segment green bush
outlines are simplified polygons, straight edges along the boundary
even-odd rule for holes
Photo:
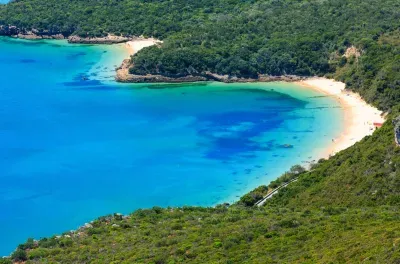
[[[27,253],[28,259],[39,259],[47,257],[50,253],[48,249],[44,248],[39,248],[31,250]]]
[[[26,261],[27,259],[27,254],[25,250],[18,248],[12,253],[11,258],[12,260],[17,262],[22,261]]]

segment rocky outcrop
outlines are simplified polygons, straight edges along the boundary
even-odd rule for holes
[[[357,58],[361,56],[361,51],[356,48],[355,46],[350,46],[352,47],[348,47],[343,56],[347,58],[349,58],[353,56],[357,59]]]
[[[125,83],[130,82],[131,79],[129,71],[130,67],[131,64],[130,59],[125,59],[122,63],[120,67],[116,68],[116,78],[115,76],[116,81]]]
[[[17,34],[15,37],[22,39],[36,40],[39,39],[65,39],[65,36],[59,33],[57,34],[41,34],[35,33],[31,31],[27,31],[29,32],[25,32]]]
[[[242,78],[234,76],[226,75],[219,75],[214,73],[208,72],[206,72],[205,75],[208,79],[226,83],[243,82],[273,82],[278,81],[293,82],[303,80],[307,78],[299,76],[291,75],[286,75],[278,76],[264,75],[260,74],[257,78]]]
[[[207,81],[215,81],[227,83],[242,82],[269,82],[280,81],[293,82],[303,80],[306,78],[304,77],[287,75],[285,76],[279,76],[259,75],[258,78],[240,78],[235,76],[223,75],[219,75],[214,73],[208,72],[201,74],[194,75],[176,76],[154,75],[149,74],[147,75],[139,75],[131,74],[129,71],[132,65],[130,59],[125,59],[121,66],[116,69],[116,81],[124,83],[155,83],[159,82],[176,83],[188,82]]]
[[[203,75],[209,80],[211,80],[228,83],[239,82],[256,82],[257,80],[258,79],[248,78],[240,78],[235,76],[225,75],[221,75],[209,72],[207,72]]]
[[[259,75],[258,81],[261,82],[274,82],[278,81],[289,82],[295,82],[303,80],[305,80],[309,77],[307,77],[292,75],[273,76],[269,75]]]
[[[123,43],[133,39],[130,37],[125,37],[112,35],[110,34],[106,36],[102,37],[81,37],[76,35],[68,36],[73,32],[63,34],[63,33],[57,31],[41,30],[33,29],[29,30],[10,25],[0,25],[0,36],[6,36],[18,38],[23,39],[35,40],[44,39],[63,39],[68,38],[68,43],[91,44],[114,44]]]
[[[13,36],[18,34],[19,33],[19,29],[17,27],[13,26],[4,25],[0,25],[0,36]]]
[[[55,32],[46,30],[42,31],[35,29],[29,30],[21,29],[15,26],[9,25],[0,25],[0,36],[8,36],[17,38],[33,40],[42,39],[64,39],[65,37],[64,35],[59,32]]]
[[[114,44],[123,43],[128,41],[132,39],[128,37],[117,36],[109,34],[108,36],[102,37],[82,37],[75,35],[69,37],[68,40],[69,43],[90,44]]]
[[[133,83],[159,83],[163,82],[168,83],[178,83],[191,82],[208,81],[207,77],[189,75],[180,77],[171,77],[159,75],[134,75],[130,74],[127,78],[123,79],[119,79],[117,76],[116,79],[118,82]]]
[[[173,83],[192,82],[205,81],[210,80],[205,77],[201,76],[195,76],[191,75],[176,77],[171,77],[159,75],[138,75],[130,74],[129,71],[131,64],[129,59],[125,59],[119,68],[116,69],[116,78],[115,76],[116,81],[124,83],[158,83],[162,82]]]

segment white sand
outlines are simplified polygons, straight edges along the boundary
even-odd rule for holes
[[[126,42],[126,47],[128,50],[129,51],[129,55],[133,55],[142,49],[146,47],[152,46],[157,44],[162,43],[162,41],[152,38],[140,38]]]
[[[337,138],[333,139],[331,146],[329,146],[323,155],[325,158],[351,146],[365,137],[365,136],[370,135],[374,132],[375,128],[373,122],[384,123],[383,112],[366,103],[358,94],[347,91],[344,83],[324,78],[311,78],[306,80],[297,82],[300,85],[312,88],[328,95],[333,96],[338,100],[344,109],[345,117],[345,131]]]

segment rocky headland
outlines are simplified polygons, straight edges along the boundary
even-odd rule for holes
[[[121,66],[116,69],[116,75],[115,80],[124,83],[155,83],[159,82],[174,83],[188,82],[209,81],[215,81],[228,83],[239,82],[268,82],[279,81],[294,82],[304,80],[305,77],[290,75],[279,76],[261,75],[261,74],[254,78],[244,78],[227,75],[221,75],[209,72],[201,73],[194,75],[177,75],[179,76],[155,74],[137,75],[130,73],[130,69],[133,65],[130,59],[127,59],[122,62]],[[32,40],[51,39],[67,39],[69,43],[76,44],[107,44],[134,43],[146,40],[151,40],[155,45],[161,43],[161,41],[154,39],[146,39],[142,37],[130,36],[118,36],[110,34],[102,37],[84,37],[76,35],[71,35],[71,33],[53,32],[55,31],[33,29],[29,30],[23,29],[10,25],[0,25],[0,36],[7,36],[16,38]],[[134,47],[135,51],[130,54],[132,55],[142,48],[149,45],[139,45],[139,47]]]
[[[140,75],[130,74],[130,69],[133,65],[130,59],[125,59],[121,65],[121,66],[116,69],[116,75],[115,79],[117,82],[128,83],[155,83],[159,82],[172,83],[195,82],[202,81],[215,81],[227,83],[242,82],[269,82],[280,81],[293,82],[300,81],[306,79],[306,77],[297,76],[291,75],[277,76],[263,75],[259,75],[258,78],[242,78],[234,76],[224,75],[219,75],[214,73],[206,72],[201,74],[180,76],[152,75],[154,74]]]

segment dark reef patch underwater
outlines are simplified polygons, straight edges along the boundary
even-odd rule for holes
[[[0,70],[4,76],[0,90],[0,175],[2,183],[0,187],[0,230],[3,238],[0,243],[0,253],[5,256],[28,237],[39,238],[75,228],[101,215],[115,212],[128,213],[139,207],[194,205],[209,206],[224,202],[232,202],[255,187],[273,180],[292,165],[316,156],[322,151],[318,147],[326,145],[342,130],[342,113],[333,99],[328,97],[314,98],[318,93],[297,87],[293,84],[273,83],[234,84],[206,83],[187,84],[125,85],[117,84],[112,81],[114,65],[119,64],[125,56],[118,47],[68,45],[63,41],[41,41],[33,42],[0,38]]]

